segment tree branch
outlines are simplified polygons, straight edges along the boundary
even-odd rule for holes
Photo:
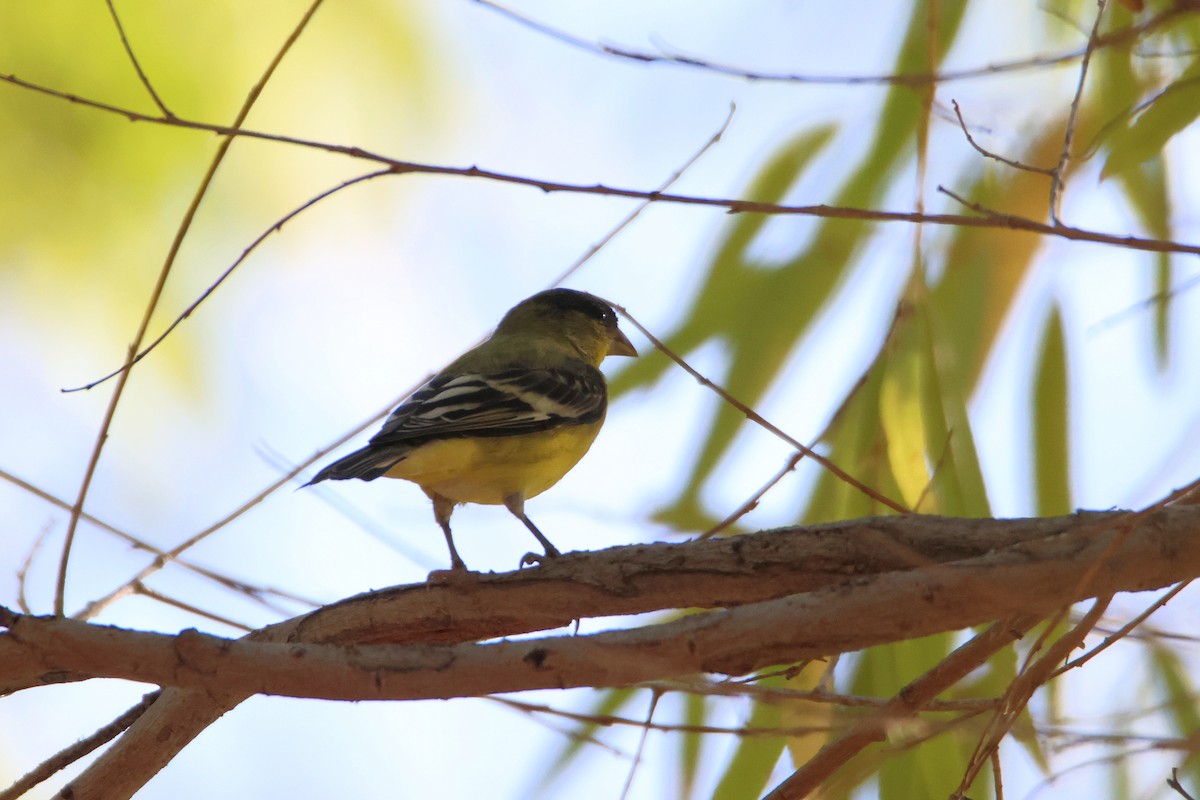
[[[820,218],[1012,230],[1076,241],[1086,241],[1141,251],[1200,254],[1200,244],[1196,244],[1108,233],[1058,224],[1050,224],[1034,219],[999,213],[976,216],[958,214],[892,211],[823,205],[787,205],[724,197],[707,197],[593,184],[571,183],[482,169],[477,166],[457,167],[399,160],[355,146],[342,145],[174,117],[162,117],[82,97],[28,81],[11,74],[0,73],[0,82],[108,113],[120,115],[131,121],[207,132],[230,137],[242,137],[324,151],[386,166],[395,174],[422,174],[468,178],[531,187],[547,193],[557,192],[605,196],[664,203],[723,209],[732,214],[749,213],[810,216]]]
[[[546,688],[623,685],[701,672],[741,675],[768,666],[815,658],[1020,615],[1046,615],[1067,604],[1103,594],[1160,587],[1200,574],[1200,508],[1170,507],[1143,513],[1121,512],[1026,520],[969,520],[916,516],[873,518],[810,528],[790,528],[718,540],[626,547],[568,555],[533,570],[392,589],[361,595],[233,641],[190,631],[172,636],[4,612],[8,632],[0,637],[1,684],[15,690],[44,674],[115,677],[174,687],[68,789],[77,797],[127,797],[212,721],[253,693],[350,700],[447,698]],[[720,608],[661,624],[584,636],[546,636],[478,645],[479,640],[558,627],[573,619],[688,607]]]

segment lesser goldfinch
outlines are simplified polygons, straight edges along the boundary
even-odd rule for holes
[[[552,558],[560,553],[524,513],[524,502],[556,484],[586,453],[605,419],[608,387],[598,366],[608,355],[637,356],[636,350],[620,329],[612,305],[590,293],[556,288],[532,296],[510,309],[489,338],[451,363],[402,403],[365,447],[325,467],[306,486],[325,480],[400,478],[417,483],[433,502],[434,515],[446,538],[453,571],[466,570],[453,542],[449,521],[455,505],[466,503],[503,505],[529,529]]]

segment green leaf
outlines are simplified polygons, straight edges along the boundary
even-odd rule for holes
[[[1197,706],[1197,694],[1191,678],[1191,671],[1175,651],[1159,642],[1150,639],[1151,655],[1150,664],[1153,674],[1151,685],[1156,686],[1165,696],[1167,717],[1171,722],[1178,737],[1192,740],[1200,730],[1200,711]],[[1185,760],[1181,757],[1181,773],[1187,776],[1187,783],[1194,787],[1200,787],[1200,759],[1190,758]]]
[[[1200,114],[1200,60],[1193,62],[1179,77],[1145,105],[1143,111],[1129,127],[1116,130],[1109,143],[1109,153],[1101,173],[1102,179],[1118,175],[1160,154],[1170,139],[1190,125]]]
[[[678,797],[683,800],[692,796],[700,762],[700,758],[705,739],[703,735],[693,732],[686,732],[679,735],[678,740],[680,750],[679,773],[679,788]],[[706,723],[708,710],[705,697],[698,694],[687,694],[683,696],[684,710],[684,725],[697,727]]]
[[[1033,404],[1034,486],[1038,515],[1051,516],[1069,513],[1072,507],[1070,486],[1068,377],[1065,338],[1061,315],[1055,306],[1047,319],[1036,366]]]
[[[580,725],[572,736],[568,738],[565,746],[546,768],[536,771],[536,788],[525,793],[529,796],[547,793],[552,785],[581,754],[584,747],[589,745],[601,727],[598,723],[589,722]],[[638,690],[631,688],[617,688],[598,693],[598,701],[588,714],[596,718],[616,715],[637,696]]]
[[[682,326],[663,341],[673,351],[685,356],[714,338],[732,349],[735,369],[725,382],[729,391],[750,405],[759,399],[786,359],[797,334],[806,328],[824,300],[819,291],[780,287],[780,276],[786,269],[766,271],[748,262],[747,251],[770,217],[758,214],[742,214],[729,227],[709,270],[708,280]],[[702,481],[714,468],[745,418],[735,410],[724,405],[717,415],[681,497],[669,508],[659,513],[656,518],[685,530],[709,526],[713,521],[701,510],[698,498]],[[833,128],[823,127],[794,137],[766,164],[748,190],[749,199],[779,203],[832,137]],[[615,395],[658,379],[672,363],[665,359],[642,358],[611,380],[611,390]],[[786,327],[762,324],[763,319],[786,320]]]
[[[880,389],[879,419],[886,434],[886,451],[891,472],[902,493],[903,501],[910,509],[934,514],[933,498],[929,496],[929,471],[927,467],[926,441],[931,437],[925,426],[926,419],[922,405],[924,398],[923,384],[927,382],[930,365],[924,359],[929,350],[921,340],[920,326],[913,325],[911,306],[909,312],[901,312],[902,318],[890,344],[888,356],[883,367],[883,377]]]
[[[884,433],[879,412],[884,370],[876,366],[869,371],[865,380],[844,403],[836,417],[825,440],[831,445],[828,457],[851,475],[885,495],[894,498],[901,497],[900,489],[891,472]],[[873,500],[829,471],[824,469],[818,478],[815,489],[803,517],[806,524],[860,517],[887,511]]]
[[[713,795],[713,800],[752,800],[761,796],[773,771],[784,750],[786,738],[782,736],[750,736],[742,738]],[[759,728],[780,727],[780,711],[773,704],[758,702],[754,706],[746,727]]]
[[[957,784],[962,770],[953,768],[966,763],[946,737],[923,742],[908,749],[894,750],[919,739],[928,733],[927,725],[919,719],[899,720],[887,733],[888,756],[880,761],[879,772],[879,798],[948,797]],[[933,636],[875,647],[859,654],[851,690],[852,694],[878,697],[892,697],[910,682],[936,665],[950,652],[954,638],[946,633]],[[843,714],[848,722],[858,716],[861,712]]]
[[[872,225],[855,220],[829,219],[820,221],[808,244],[767,271],[751,257],[749,247],[767,219],[759,214],[757,219],[736,221],[718,249],[706,283],[681,328],[664,340],[673,351],[684,355],[715,339],[727,347],[730,372],[722,382],[731,394],[747,405],[755,406],[778,375],[797,342],[808,333],[817,317],[855,266],[854,259],[869,241]],[[862,160],[834,196],[834,205],[866,207],[878,204],[886,195],[913,147],[915,133],[926,110],[922,91],[900,85],[889,88],[874,138]],[[698,500],[703,485],[727,451],[746,419],[735,408],[721,405],[679,499],[655,516],[658,520],[684,528],[711,521]],[[896,73],[924,73],[944,56],[956,36],[966,3],[962,0],[938,3],[936,25],[931,25],[927,4],[916,4],[897,60]],[[749,196],[759,199],[782,197],[811,157],[827,142],[832,131],[826,128],[793,141],[761,171]],[[614,380],[617,392],[654,380],[666,367],[661,360],[645,359]]]
[[[952,353],[958,343],[946,338],[945,326],[936,323],[927,288],[918,269],[907,287],[892,337],[885,351],[884,375],[880,396],[880,419],[886,435],[888,457],[894,479],[900,485],[906,504],[915,511],[966,516],[986,516],[990,510],[963,394],[956,389],[956,381],[944,379],[938,353]]]
[[[939,355],[939,375],[948,388],[967,398],[974,390],[1022,284],[1044,242],[1043,237],[1006,230],[964,227],[956,229],[944,250],[942,274],[932,290],[933,316],[939,327],[939,340],[954,345]],[[982,206],[1033,219],[1046,217],[1050,183],[1044,176],[1005,167],[971,176],[967,197]],[[1058,123],[1050,123],[1025,154],[1016,154],[1024,163],[1046,164],[1055,162],[1062,145]]]
[[[968,412],[966,392],[952,376],[948,378],[940,354],[952,351],[956,343],[947,338],[945,327],[937,320],[936,309],[927,302],[922,304],[917,320],[923,329],[924,360],[928,367],[924,389],[922,407],[925,417],[927,458],[934,467],[932,482],[933,494],[942,513],[961,516],[989,516],[991,512]]]
[[[1163,158],[1159,154],[1135,168],[1124,171],[1118,177],[1123,192],[1137,214],[1140,222],[1151,236],[1165,240],[1172,239],[1170,192],[1167,183],[1168,177]],[[1171,254],[1165,252],[1152,254],[1155,263],[1152,307],[1154,311],[1153,326],[1157,366],[1161,372],[1169,363],[1169,315],[1172,296],[1170,290],[1172,279]]]

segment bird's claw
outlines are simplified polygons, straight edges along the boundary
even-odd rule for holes
[[[521,558],[518,569],[523,569],[528,566],[540,566],[546,559],[548,555],[544,555],[531,552],[527,552]]]
[[[539,566],[552,559],[560,557],[561,553],[551,545],[544,554],[528,552],[522,556],[518,569],[522,569],[528,566]]]

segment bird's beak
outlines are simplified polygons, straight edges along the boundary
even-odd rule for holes
[[[615,329],[610,341],[607,352],[607,356],[623,356],[636,357],[638,354],[634,346],[620,329]]]

